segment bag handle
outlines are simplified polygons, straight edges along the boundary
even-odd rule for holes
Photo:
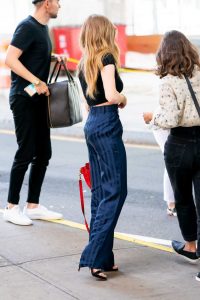
[[[60,74],[61,68],[63,67],[65,71],[67,77],[70,82],[74,82],[74,80],[72,76],[68,70],[66,66],[64,61],[62,59],[59,63],[58,59],[55,64],[49,79],[49,84],[51,84],[53,77],[55,74],[55,72],[56,74],[55,78],[54,82],[56,82],[58,77]],[[56,69],[58,68],[57,73],[56,73]]]
[[[186,80],[188,87],[189,90],[195,106],[199,116],[200,118],[200,107],[194,91],[192,87],[191,83],[187,76],[184,74],[184,76]]]
[[[88,225],[85,213],[84,197],[83,190],[82,179],[81,175],[81,171],[80,170],[79,179],[79,187],[80,197],[81,207],[84,218],[85,225],[88,232],[89,234],[90,232],[89,225]]]
[[[59,63],[57,60],[56,62],[53,69],[49,79],[49,85],[52,81],[52,79],[57,68]]]

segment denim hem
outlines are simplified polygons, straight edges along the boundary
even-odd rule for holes
[[[39,204],[39,199],[35,200],[37,199],[31,199],[33,200],[27,199],[26,203],[27,202],[28,203]]]
[[[78,270],[79,270],[84,267],[87,267],[91,269],[102,269],[102,271],[105,267],[101,265],[100,267],[100,265],[96,265],[94,266],[93,264],[85,263],[80,263],[79,266]]]
[[[187,242],[192,242],[197,240],[197,235],[191,235],[187,237],[185,236],[184,235],[184,240]]]
[[[19,203],[19,199],[15,201],[14,201],[7,199],[7,203],[13,204],[14,205],[18,205]]]

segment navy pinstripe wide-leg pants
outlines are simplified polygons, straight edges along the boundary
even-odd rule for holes
[[[89,242],[81,256],[80,263],[80,267],[100,268],[105,270],[113,267],[114,265],[113,245],[114,235],[114,230],[127,194],[127,175],[126,154],[122,138],[123,129],[119,118],[117,105],[109,105],[105,106],[91,107],[89,115],[84,129],[89,155],[89,159],[91,171],[92,189],[90,235]]]

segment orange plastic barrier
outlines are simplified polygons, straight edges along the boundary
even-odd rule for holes
[[[134,51],[142,53],[155,53],[157,50],[161,41],[162,37],[162,35],[152,35],[138,36],[134,35],[132,36],[127,36],[127,50],[130,51]]]
[[[9,89],[11,81],[10,78],[10,71],[9,74],[1,74],[1,71],[0,73],[0,89]]]
[[[10,76],[10,72],[9,68],[5,65],[5,57],[7,48],[9,44],[9,43],[6,39],[5,41],[1,41],[0,46],[0,89],[8,89],[10,86],[11,81]]]
[[[9,88],[11,83],[10,74],[10,69],[5,65],[4,61],[5,57],[5,53],[0,53],[0,89],[5,89]]]

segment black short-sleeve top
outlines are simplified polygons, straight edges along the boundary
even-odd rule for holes
[[[11,41],[11,45],[23,51],[19,59],[22,64],[33,74],[41,80],[47,82],[50,67],[51,59],[51,54],[52,48],[51,41],[49,35],[48,27],[40,23],[32,16],[28,16],[26,19],[20,22],[15,31],[13,37]],[[24,90],[25,87],[31,83],[16,74],[12,70],[11,74],[12,84],[11,82],[10,96],[14,95],[19,94],[26,96],[28,95]]]
[[[109,101],[105,98],[105,93],[102,80],[100,70],[99,72],[96,84],[97,88],[97,91],[95,95],[94,94],[94,99],[89,97],[87,94],[87,84],[83,73],[82,70],[79,74],[79,78],[83,92],[85,98],[89,106],[93,106],[97,105],[102,104]],[[112,64],[115,66],[115,78],[116,88],[118,92],[121,92],[123,89],[123,83],[120,77],[116,67],[116,63],[114,58],[112,54],[108,53],[102,59],[103,66],[109,65]]]

